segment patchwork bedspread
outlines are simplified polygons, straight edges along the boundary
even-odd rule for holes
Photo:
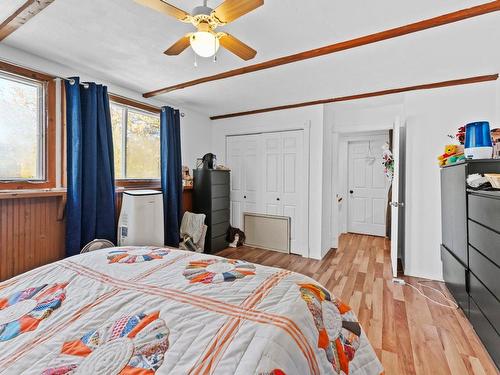
[[[166,374],[289,374],[348,374],[365,375],[380,374],[383,370],[355,316],[349,308],[312,279],[289,271],[180,250],[148,247],[105,249],[69,258],[34,270],[0,284],[0,374],[114,374],[133,375]]]

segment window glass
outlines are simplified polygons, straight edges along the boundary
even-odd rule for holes
[[[1,159],[0,168],[0,180],[44,180],[44,168],[45,154],[44,147],[45,131],[43,110],[44,92],[44,87],[42,83],[37,82],[11,75],[0,73],[0,155]]]
[[[115,168],[115,175],[117,179],[160,179],[160,120],[159,115],[118,104],[112,102],[111,109],[112,125],[114,146]]]
[[[122,165],[122,152],[123,122],[125,117],[124,112],[124,108],[117,105],[111,104],[110,108],[111,112],[112,131],[113,141],[114,156],[115,170],[115,178],[120,179],[124,178],[123,174]]]

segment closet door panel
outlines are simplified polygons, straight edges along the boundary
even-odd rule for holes
[[[243,213],[246,212],[254,213],[258,212],[259,188],[260,179],[259,174],[260,157],[259,150],[259,135],[252,135],[250,136],[246,136],[244,140],[244,155],[243,164],[244,182]]]
[[[226,163],[231,170],[230,193],[230,203],[231,217],[230,224],[234,227],[241,227],[242,206],[243,192],[243,176],[242,172],[243,158],[242,141],[241,137],[228,137],[226,140]]]
[[[265,214],[276,215],[282,215],[283,210],[280,195],[281,197],[283,175],[282,154],[282,137],[281,133],[270,133],[263,135],[264,159],[264,192],[263,196],[265,209]]]
[[[227,164],[231,171],[231,189],[230,193],[231,201],[231,226],[239,228],[243,228],[243,216],[244,212],[258,212],[259,202],[259,184],[261,179],[259,175],[259,167],[261,163],[259,148],[259,135],[246,135],[242,136],[232,136],[227,138]]]
[[[305,170],[303,164],[303,131],[291,131],[282,133],[282,166],[283,164],[282,178],[283,184],[280,195],[280,199],[283,209],[283,215],[291,217],[291,252],[300,254],[304,253],[306,229],[304,217],[308,214],[303,212],[305,207],[304,200],[304,176]]]

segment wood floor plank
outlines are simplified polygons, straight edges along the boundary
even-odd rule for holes
[[[355,312],[376,352],[385,368],[385,375],[453,375],[457,374],[472,375],[499,375],[498,370],[494,364],[461,310],[447,309],[434,304],[414,290],[407,286],[393,285],[390,256],[390,242],[385,238],[352,234],[340,236],[338,250],[332,250],[320,261],[248,247],[233,248],[224,250],[216,255],[237,259],[241,259],[260,264],[280,267],[312,277],[351,306]],[[442,303],[446,302],[439,294],[419,285],[421,279],[404,276],[405,281],[414,285],[424,294]],[[446,296],[451,297],[444,283],[437,282],[429,283],[425,280],[424,284],[441,290]]]

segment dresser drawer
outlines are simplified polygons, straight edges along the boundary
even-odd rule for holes
[[[500,268],[493,263],[485,257],[474,248],[469,246],[469,269],[476,277],[480,279],[483,284],[496,296],[500,298]]]
[[[474,247],[491,260],[496,263],[496,265],[500,266],[500,234],[470,220],[469,221],[468,231],[469,235],[469,244]]]
[[[443,264],[443,275],[446,285],[453,296],[466,315],[468,314],[468,296],[466,288],[467,280],[467,274],[465,266],[460,262],[448,251],[446,247],[441,246],[441,257]]]
[[[229,209],[230,207],[230,201],[228,197],[223,197],[219,198],[213,198],[212,201],[212,211],[216,211],[220,210]]]
[[[469,218],[487,227],[491,228],[500,233],[500,200],[498,199],[485,197],[472,194],[469,194],[468,201],[468,208]]]
[[[500,366],[500,337],[499,333],[495,330],[488,320],[487,320],[478,307],[473,298],[470,298],[470,314],[469,319],[482,342],[488,351],[493,360],[497,366]]]
[[[216,224],[212,224],[211,238],[212,237],[213,238],[221,236],[225,236],[229,227],[229,223],[227,222],[223,222],[225,223]]]
[[[224,184],[226,185],[213,185],[211,194],[212,198],[227,197],[229,197],[229,192],[230,194],[229,188],[229,184]]]
[[[475,275],[471,273],[470,276],[470,295],[474,300],[477,305],[478,305],[482,312],[497,331],[500,331],[500,303],[495,297],[479,280]]]
[[[211,180],[212,186],[215,185],[222,185],[224,184],[229,185],[230,175],[231,174],[227,171],[212,171],[211,174]]]
[[[212,211],[211,218],[211,223],[212,225],[226,222],[229,222],[230,214],[230,210],[228,209],[223,209],[225,210]]]

